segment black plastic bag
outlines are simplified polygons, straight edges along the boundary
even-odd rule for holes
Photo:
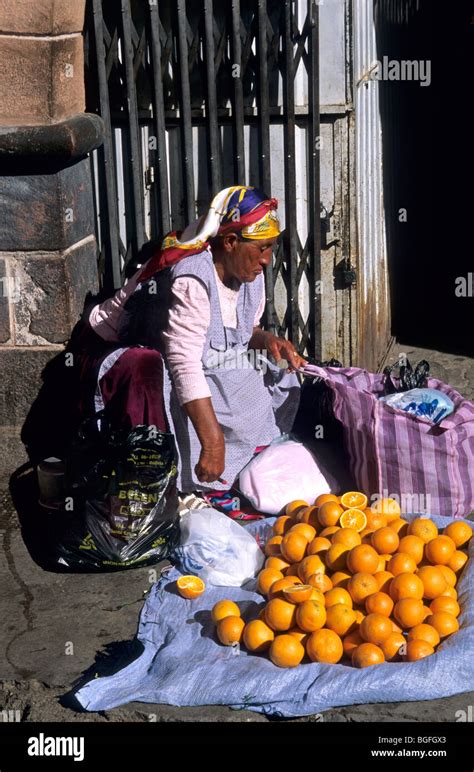
[[[303,442],[313,440],[317,432],[317,427],[321,427],[324,438],[342,445],[342,428],[339,422],[334,417],[332,407],[332,391],[321,378],[304,378],[301,388],[299,408],[291,431]],[[321,361],[305,356],[306,360],[311,364],[323,367],[343,367],[342,363],[338,360]]]
[[[425,360],[421,360],[416,366],[414,371],[408,359],[405,359],[404,365],[399,362],[385,367],[383,371],[385,378],[384,384],[386,395],[407,391],[416,388],[426,388],[430,367],[429,363]],[[398,376],[395,376],[398,382],[394,381],[393,376],[398,370]]]
[[[151,426],[140,425],[131,429],[112,432],[102,411],[83,425],[66,461],[65,490],[65,510],[57,516],[58,529],[55,550],[55,564],[74,571],[93,572],[113,571],[149,565],[165,560],[179,542],[178,499],[176,485],[177,470],[174,437]],[[100,422],[100,432],[97,428],[97,418]]]

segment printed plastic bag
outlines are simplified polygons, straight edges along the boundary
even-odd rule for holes
[[[212,508],[193,509],[181,517],[181,542],[169,559],[184,573],[198,574],[206,583],[213,585],[238,587],[254,577],[262,568],[265,557],[254,537],[241,526],[225,515]]]
[[[338,485],[326,469],[324,472],[312,453],[301,443],[289,438],[289,434],[283,436],[274,441],[242,470],[239,476],[239,489],[257,510],[274,516],[282,511],[282,505],[296,499],[301,499],[312,503],[318,495],[337,489]]]
[[[430,421],[436,424],[453,412],[454,408],[454,403],[448,396],[439,390],[428,388],[417,388],[401,393],[396,393],[380,398],[380,401],[384,402],[393,408],[412,414]]]
[[[127,431],[108,432],[103,429],[93,438],[87,432],[79,437],[66,461],[66,491],[65,510],[57,515],[57,536],[54,561],[56,565],[75,571],[111,571],[153,564],[165,559],[178,542],[179,536],[178,500],[176,486],[176,453],[173,435],[142,425]],[[73,505],[68,512],[68,503]]]

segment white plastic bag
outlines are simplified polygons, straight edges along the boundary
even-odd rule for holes
[[[240,586],[256,575],[262,567],[265,558],[254,537],[241,526],[225,515],[210,507],[197,510],[191,510],[182,516],[180,523],[181,531],[181,541],[172,560],[178,563],[180,570],[200,576],[208,584],[223,586]]]
[[[328,493],[339,485],[327,472],[323,473],[314,456],[302,443],[283,437],[278,439],[253,459],[242,471],[239,476],[239,487],[241,492],[259,512],[274,515],[278,515],[291,500],[302,499],[312,504],[317,496],[323,493]]]

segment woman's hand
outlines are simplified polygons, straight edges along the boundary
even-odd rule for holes
[[[200,398],[184,404],[184,408],[193,425],[201,445],[201,451],[199,460],[195,467],[195,474],[200,482],[214,482],[223,474],[225,467],[225,442],[221,427],[217,421],[210,398]]]
[[[214,482],[223,474],[225,467],[225,446],[222,438],[222,443],[211,448],[202,448],[199,460],[195,468],[195,474],[200,482]]]
[[[289,364],[289,370],[294,370],[303,367],[307,364],[306,360],[297,353],[293,344],[287,339],[278,337],[272,333],[258,328],[254,328],[254,333],[249,344],[249,348],[262,349],[266,349],[270,355],[274,358],[277,363],[283,359],[287,360]]]

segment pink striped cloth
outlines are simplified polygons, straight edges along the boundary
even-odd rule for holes
[[[323,368],[308,364],[304,369],[305,376],[320,377],[333,392],[333,414],[342,424],[345,445],[349,456],[352,474],[360,490],[366,493],[373,504],[379,497],[394,497],[400,504],[403,512],[466,518],[474,509],[474,404],[463,398],[460,393],[437,379],[428,378],[428,386],[439,390],[448,395],[455,405],[453,413],[436,425],[383,403],[378,398],[384,395],[384,376],[356,368]]]

